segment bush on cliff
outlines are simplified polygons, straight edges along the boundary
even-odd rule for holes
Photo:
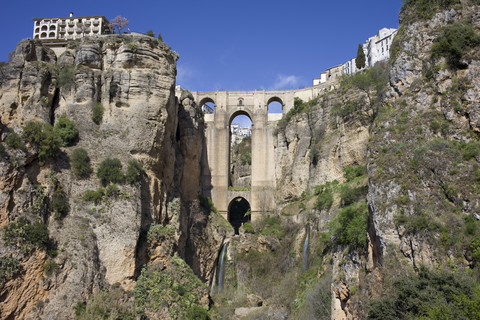
[[[35,144],[38,148],[38,156],[40,165],[44,165],[46,161],[55,157],[60,153],[60,146],[62,145],[62,141],[60,137],[56,134],[53,128],[49,123],[43,123],[30,121],[24,126],[23,131],[22,138],[26,141]]]
[[[122,171],[122,165],[119,159],[115,158],[108,158],[102,161],[97,169],[97,176],[100,180],[103,186],[105,186],[109,183],[124,183],[125,177]]]
[[[459,0],[403,0],[403,5],[401,9],[401,14],[403,14],[404,18],[402,21],[403,22],[412,21],[415,19],[419,19],[424,20],[432,18],[435,13],[441,10],[445,10],[454,7],[462,2]],[[408,17],[405,17],[405,13],[408,13]],[[405,21],[405,18],[408,19]]]
[[[480,319],[480,288],[477,282],[460,270],[455,272],[440,270],[430,270],[422,265],[417,273],[412,273],[404,275],[394,280],[391,291],[387,296],[377,299],[372,299],[368,306],[368,314],[367,319]]]
[[[24,218],[19,218],[10,222],[3,230],[2,238],[7,246],[16,247],[20,248],[21,252],[27,252],[34,247],[42,246],[47,244],[48,240],[48,230],[45,224],[39,221],[37,221],[31,224],[29,221]]]
[[[135,159],[129,159],[128,164],[127,171],[125,177],[127,183],[132,184],[136,183],[136,182],[140,181],[143,171],[143,167],[142,163]]]
[[[19,149],[25,152],[27,150],[25,145],[18,134],[12,131],[7,137],[5,140],[5,142],[10,148]]]
[[[90,159],[86,150],[82,148],[76,148],[72,153],[70,159],[70,163],[72,167],[74,174],[79,178],[85,179],[89,177],[93,170],[91,166]]]
[[[3,289],[4,284],[15,276],[21,269],[21,265],[20,263],[16,258],[12,257],[3,256],[1,257],[0,258],[0,290]]]
[[[96,103],[92,108],[92,119],[94,123],[98,125],[102,122],[103,118],[104,108],[102,104],[100,103]]]
[[[432,57],[434,58],[445,57],[449,66],[454,69],[465,67],[460,61],[467,49],[477,47],[480,43],[480,37],[476,32],[473,26],[470,24],[453,23],[445,27],[441,35],[435,39],[432,48]]]
[[[61,140],[64,147],[73,145],[76,141],[78,137],[78,131],[75,126],[75,123],[66,118],[66,115],[61,115],[63,116],[60,116],[57,122],[54,127],[54,132]]]

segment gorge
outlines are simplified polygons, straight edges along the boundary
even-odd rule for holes
[[[392,45],[390,60],[328,84],[290,91],[190,91],[176,86],[176,54],[165,42],[143,34],[108,35],[71,41],[60,56],[39,40],[21,40],[8,63],[0,63],[0,319],[430,319],[443,318],[474,319],[479,318],[480,189],[480,13],[478,0],[447,1],[407,0],[400,13],[400,27]],[[251,153],[251,189],[229,189],[231,165],[229,125],[236,114],[247,114],[252,121]],[[266,111],[271,100],[283,104],[283,114],[273,115]],[[215,113],[205,115],[201,108],[205,101],[215,102]],[[232,206],[236,206],[237,218],[229,217]]]

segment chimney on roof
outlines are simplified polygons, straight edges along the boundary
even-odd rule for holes
[[[73,17],[73,12],[70,12],[70,17]]]

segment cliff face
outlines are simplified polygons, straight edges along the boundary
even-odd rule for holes
[[[212,220],[196,203],[200,188],[200,160],[203,137],[196,106],[187,100],[180,103],[175,96],[176,54],[164,43],[150,37],[140,35],[111,36],[71,43],[58,60],[53,51],[37,41],[26,40],[17,45],[11,62],[1,67],[0,86],[1,141],[5,141],[14,132],[21,136],[28,121],[56,124],[62,116],[75,123],[79,135],[73,147],[62,148],[55,157],[40,166],[39,155],[43,151],[36,143],[28,143],[26,148],[10,145],[3,150],[1,157],[0,226],[10,226],[20,218],[27,218],[27,226],[37,222],[48,227],[48,241],[25,251],[19,249],[20,245],[2,244],[2,255],[12,257],[22,265],[11,279],[7,278],[2,290],[1,318],[20,318],[41,316],[46,319],[71,318],[76,303],[87,300],[94,292],[117,283],[127,290],[132,290],[142,265],[159,256],[151,242],[147,242],[146,234],[151,224],[172,224],[176,230],[172,245],[175,251],[185,254],[201,250],[203,241],[211,252],[189,258],[198,275],[205,278],[210,274],[222,236],[212,229],[210,236],[202,236]],[[69,160],[74,149],[85,148],[94,170],[107,158],[118,158],[124,169],[133,158],[143,164],[143,173],[135,184],[119,184],[112,199],[104,194],[100,202],[85,201],[86,190],[99,190],[100,185],[94,173],[87,180],[74,176]],[[68,201],[69,213],[54,217],[56,192],[60,192]],[[175,209],[167,209],[167,204],[178,196],[181,204]],[[92,120],[97,109],[103,109],[103,117]],[[162,253],[165,261],[174,253],[167,251]],[[205,221],[200,227],[197,221]]]

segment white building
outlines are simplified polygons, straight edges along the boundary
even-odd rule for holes
[[[231,142],[234,144],[238,143],[243,140],[243,138],[250,136],[251,136],[252,130],[251,132],[251,127],[242,127],[237,123],[232,123],[230,128],[231,130]]]
[[[366,59],[366,66],[371,67],[375,65],[375,63],[388,59],[390,55],[390,48],[394,37],[397,32],[397,29],[391,28],[381,28],[375,36],[371,37],[363,44],[363,48],[365,53]]]
[[[378,31],[376,35],[371,37],[363,43],[362,47],[366,58],[366,67],[373,67],[377,62],[385,60],[390,57],[390,48],[394,37],[398,30],[394,28],[383,28]],[[325,82],[334,80],[341,74],[353,74],[359,71],[356,66],[356,58],[354,58],[341,65],[327,69],[327,71],[322,73],[320,77],[313,79],[313,85],[317,85]],[[340,66],[342,70],[338,70]]]
[[[72,12],[69,17],[45,18],[34,18],[33,39],[50,40],[65,40],[76,39],[89,36],[93,36],[112,33],[109,21],[103,16],[84,16],[74,17]]]
[[[343,73],[346,74],[353,74],[357,72],[356,63],[356,58],[352,58],[352,59],[343,64]]]

